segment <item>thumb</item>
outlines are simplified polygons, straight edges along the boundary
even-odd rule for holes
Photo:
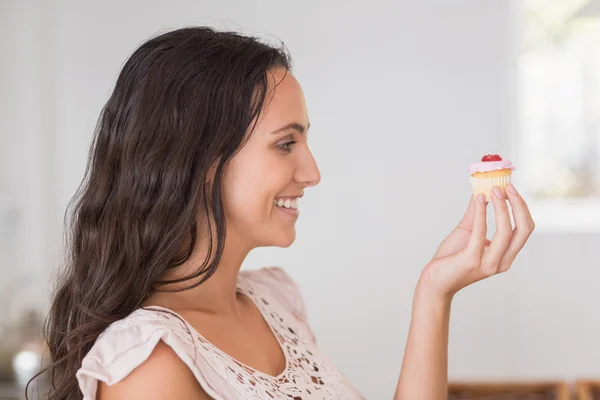
[[[476,196],[472,194],[469,204],[465,213],[458,225],[460,227],[467,230],[471,230],[473,226],[474,219],[475,213],[474,214],[475,208]]]
[[[486,209],[487,204],[483,194],[478,194],[475,201],[473,203],[473,219],[470,239],[466,251],[467,255],[473,260],[481,260],[484,248],[488,241],[486,237],[487,232]]]

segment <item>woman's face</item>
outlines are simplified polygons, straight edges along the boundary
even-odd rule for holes
[[[228,233],[249,247],[268,246],[288,247],[295,239],[295,224],[300,212],[296,207],[298,198],[302,196],[305,188],[320,183],[320,172],[307,143],[307,137],[309,122],[303,93],[299,84],[292,74],[281,68],[268,72],[269,84],[265,104],[255,128],[244,146],[231,160],[223,175],[224,207]]]

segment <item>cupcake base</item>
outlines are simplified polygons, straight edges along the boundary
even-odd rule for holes
[[[477,195],[481,193],[485,195],[487,202],[491,201],[491,191],[493,187],[498,186],[503,192],[506,185],[511,184],[511,169],[506,170],[494,171],[489,172],[479,173],[471,175],[470,179],[473,195]]]

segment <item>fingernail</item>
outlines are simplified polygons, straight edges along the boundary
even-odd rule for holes
[[[493,189],[492,189],[495,196],[500,199],[505,199],[504,194],[500,188],[498,187],[493,187]]]
[[[478,194],[477,199],[478,202],[482,204],[485,204],[485,195],[483,194]]]
[[[513,184],[508,184],[506,187],[509,192],[516,195],[517,194],[519,193],[517,191]]]

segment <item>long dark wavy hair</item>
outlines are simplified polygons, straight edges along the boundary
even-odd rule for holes
[[[65,214],[67,258],[53,297],[50,311],[44,327],[44,336],[50,351],[50,366],[43,371],[50,382],[49,400],[81,399],[75,373],[100,333],[110,324],[125,317],[141,306],[148,294],[162,285],[193,280],[186,289],[200,285],[215,272],[222,254],[226,232],[221,193],[221,182],[224,169],[232,157],[244,145],[247,131],[252,131],[268,98],[268,70],[274,68],[291,69],[291,60],[283,42],[276,46],[239,33],[218,31],[207,27],[189,27],[168,32],[152,38],[141,45],[124,64],[112,93],[101,113],[94,134],[84,178]],[[197,215],[204,215],[209,222],[209,230],[198,233],[207,237],[210,254],[192,275],[177,280],[165,281],[160,279],[167,270],[180,265],[190,257],[197,239]]]

